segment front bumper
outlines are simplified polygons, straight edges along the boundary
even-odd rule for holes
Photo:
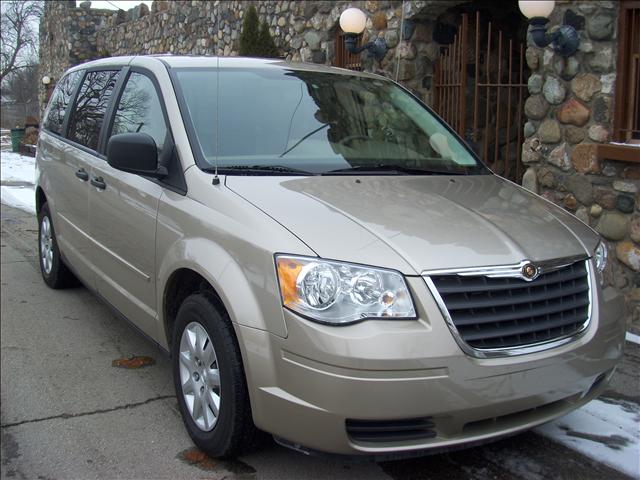
[[[573,342],[557,348],[520,356],[482,359],[465,355],[455,341],[422,278],[409,278],[408,282],[417,302],[419,321],[367,321],[346,327],[332,327],[309,322],[286,310],[288,337],[284,339],[263,331],[235,325],[243,353],[255,425],[282,439],[284,443],[299,448],[345,455],[381,455],[449,448],[488,440],[517,432],[551,420],[581,406],[602,392],[622,355],[624,338],[623,299],[613,288],[594,292],[591,323],[585,333]],[[401,420],[427,417],[434,425],[431,437],[389,441],[355,439],[347,430],[347,420]]]

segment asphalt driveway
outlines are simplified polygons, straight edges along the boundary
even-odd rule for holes
[[[195,450],[182,425],[173,391],[169,360],[146,339],[125,322],[115,316],[83,287],[58,292],[48,289],[41,280],[36,257],[36,222],[30,214],[2,205],[1,264],[1,385],[1,400],[2,478],[56,479],[77,478],[179,478],[308,479],[315,478],[412,479],[461,478],[484,479],[628,479],[620,472],[535,433],[528,433],[497,443],[465,451],[410,460],[380,463],[350,463],[305,456],[267,441],[260,451],[233,461],[214,461]],[[629,351],[607,396],[638,402],[639,346],[628,343]],[[141,361],[149,364],[139,369],[118,368],[113,362],[134,356],[150,357]]]

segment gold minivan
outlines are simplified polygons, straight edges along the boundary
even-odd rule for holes
[[[40,264],[45,283],[57,289],[79,280],[171,355],[176,395],[186,428],[196,445],[213,456],[234,456],[251,445],[259,429],[271,433],[279,443],[301,451],[376,456],[410,455],[472,445],[519,432],[568,413],[603,392],[622,354],[624,332],[622,296],[603,284],[608,249],[595,232],[566,211],[492,173],[456,134],[426,106],[396,83],[374,74],[273,60],[204,57],[140,56],[102,59],[74,67],[59,80],[46,111],[37,154],[37,200]]]

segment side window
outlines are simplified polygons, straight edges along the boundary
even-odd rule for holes
[[[92,71],[87,74],[80,88],[70,123],[68,138],[93,150],[97,149],[100,132],[111,95],[118,77],[119,71]]]
[[[77,83],[81,75],[82,71],[74,71],[65,76],[57,85],[54,91],[44,116],[45,119],[43,125],[45,129],[58,134],[62,134],[62,128],[66,110]]]
[[[130,75],[122,94],[115,115],[111,135],[126,133],[135,133],[139,132],[148,134],[154,139],[159,152],[162,148],[167,134],[167,129],[159,97],[152,81],[145,75],[134,72]]]

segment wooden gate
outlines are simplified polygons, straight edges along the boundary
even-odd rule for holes
[[[362,71],[361,58],[360,54],[353,54],[348,51],[345,46],[345,34],[339,27],[335,39],[335,52],[333,60],[333,66],[359,71]],[[359,47],[362,42],[362,36],[358,36],[356,45]]]
[[[503,31],[494,29],[490,21],[486,25],[481,22],[480,12],[475,12],[475,28],[470,28],[468,14],[462,14],[461,24],[452,44],[445,49],[436,63],[434,89],[434,110],[471,145],[478,154],[493,171],[519,183],[523,173],[521,158],[524,119],[523,108],[527,86],[525,75],[525,45],[503,37]]]

